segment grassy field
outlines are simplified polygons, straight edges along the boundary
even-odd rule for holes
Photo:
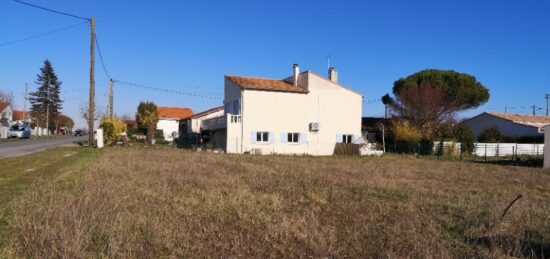
[[[49,175],[48,179],[36,181],[9,201],[3,221],[5,241],[0,247],[0,257],[60,257],[71,258],[94,257],[284,257],[421,257],[425,258],[474,257],[550,257],[550,171],[536,168],[510,167],[461,162],[423,160],[410,157],[389,156],[380,158],[348,157],[237,156],[152,148],[111,148],[98,152],[73,149],[79,154],[63,158],[41,172]],[[501,217],[507,206],[521,193],[521,198]],[[0,169],[17,161],[0,160]],[[21,165],[18,170],[25,170],[29,165]],[[68,152],[61,149],[47,152]]]

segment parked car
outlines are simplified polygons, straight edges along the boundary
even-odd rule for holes
[[[29,138],[31,134],[31,129],[29,125],[27,124],[15,124],[11,126],[8,132],[8,136],[9,138],[13,137],[18,138]]]
[[[80,129],[76,129],[74,133],[74,136],[83,136],[83,131]]]

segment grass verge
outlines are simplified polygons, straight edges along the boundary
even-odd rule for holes
[[[14,219],[13,208],[11,202],[15,199],[24,195],[30,189],[38,188],[58,176],[65,171],[71,166],[81,167],[93,157],[95,151],[90,149],[85,149],[77,147],[61,147],[29,155],[11,158],[0,159],[0,244],[0,250],[7,244],[11,233],[10,221]]]

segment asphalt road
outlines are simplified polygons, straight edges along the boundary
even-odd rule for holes
[[[11,141],[3,143],[0,143],[0,158],[14,157],[33,153],[73,143],[80,141],[86,141],[88,136],[80,136],[76,137],[72,136],[66,136],[64,137],[60,137],[48,139],[26,140]]]

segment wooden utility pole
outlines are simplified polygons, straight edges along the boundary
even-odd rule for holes
[[[113,81],[111,78],[109,81],[109,113],[109,117],[112,118],[113,116]]]
[[[90,78],[89,101],[88,122],[89,134],[88,138],[88,142],[89,147],[92,147],[94,142],[94,121],[95,113],[94,115],[95,107],[95,20],[93,16],[90,20],[91,30],[90,53]]]
[[[548,94],[545,94],[546,104],[546,116],[549,116],[549,104],[550,94],[546,93]]]
[[[25,84],[25,99],[23,99],[23,120],[26,120],[27,118],[27,102],[28,98],[27,96],[29,92],[29,87],[26,81]]]

